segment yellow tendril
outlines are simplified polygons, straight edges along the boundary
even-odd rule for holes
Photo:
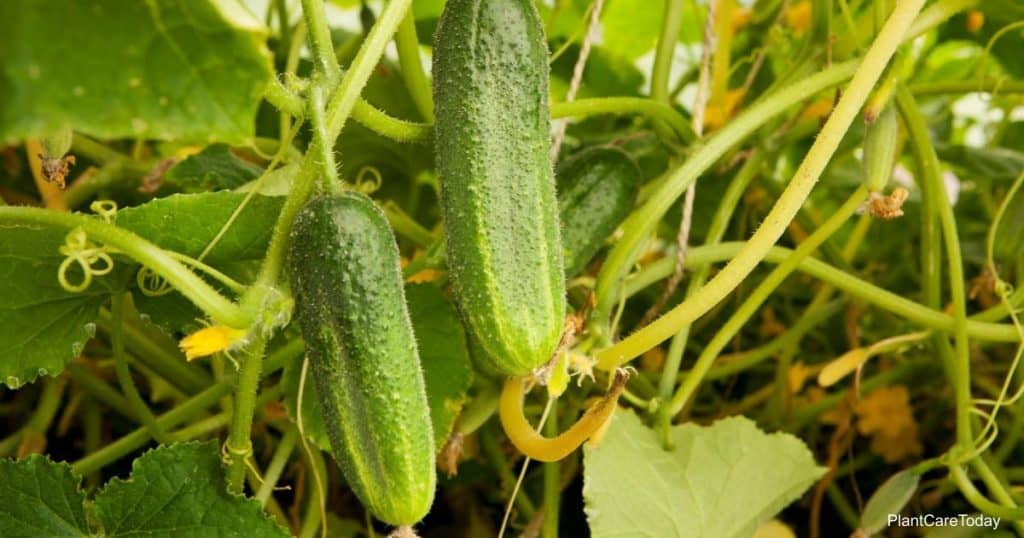
[[[499,402],[499,415],[503,428],[513,445],[525,455],[535,460],[546,462],[558,461],[569,455],[588,439],[599,434],[613,414],[619,397],[622,393],[628,376],[624,370],[618,369],[615,374],[611,387],[605,396],[592,405],[574,425],[562,434],[552,438],[545,437],[535,430],[526,419],[523,404],[524,390],[527,377],[510,378],[504,385]]]
[[[113,268],[114,263],[106,248],[98,246],[90,242],[86,233],[82,228],[76,227],[68,233],[65,239],[65,244],[58,249],[65,257],[58,269],[58,280],[63,289],[73,293],[81,292],[87,289],[91,284],[93,276],[102,276],[108,274]],[[67,272],[76,262],[81,269],[83,273],[82,281],[76,284],[69,281]]]

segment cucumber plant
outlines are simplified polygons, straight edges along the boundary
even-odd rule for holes
[[[1023,533],[1020,393],[1024,291],[1024,153],[1021,11],[1014,2],[956,0],[782,1],[584,0],[389,0],[385,2],[108,0],[52,2],[0,2],[0,477],[0,535],[397,536],[747,536],[775,531],[820,536],[880,533],[888,515],[959,514],[994,533]]]

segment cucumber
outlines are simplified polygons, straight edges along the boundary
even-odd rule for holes
[[[560,339],[566,307],[564,276],[554,175],[549,159],[548,54],[541,22],[532,0],[448,0],[435,33],[434,52],[435,149],[441,184],[441,200],[449,272],[465,325],[485,350],[483,369],[506,375],[524,375],[549,360]]]
[[[556,172],[565,270],[566,277],[572,277],[582,271],[635,204],[641,180],[641,172],[634,160],[625,152],[617,148],[601,146],[586,149],[561,162]]]
[[[874,122],[867,126],[863,146],[864,183],[870,193],[876,193],[882,191],[890,181],[895,160],[899,136],[899,124],[895,107],[891,104],[886,106]]]
[[[433,434],[418,351],[405,300],[396,242],[383,213],[363,194],[347,193],[314,198],[299,212],[292,230],[288,260],[296,316],[305,342],[325,427],[334,455],[354,493],[376,518],[394,525],[411,525],[424,517],[432,504],[436,482]]]

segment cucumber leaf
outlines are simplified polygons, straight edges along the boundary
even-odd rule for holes
[[[100,307],[110,295],[113,275],[95,278],[90,287],[80,293],[72,293],[62,288],[58,280],[58,272],[64,256],[58,252],[68,231],[53,227],[0,224],[0,380],[9,387],[15,388],[40,376],[57,375],[82,349],[86,341],[93,336]],[[79,283],[84,275],[73,265],[67,274],[68,282]]]
[[[62,536],[89,536],[90,534],[83,505],[86,496],[79,488],[80,478],[72,472],[70,465],[63,463],[55,463],[41,455],[33,455],[23,460],[0,460],[0,502],[0,535],[7,537]]]
[[[768,434],[760,431],[752,421],[743,417],[729,417],[708,426],[688,424],[673,427],[671,434],[675,447],[671,452],[663,449],[657,432],[646,427],[633,412],[619,410],[599,446],[585,449],[584,464],[584,488],[585,508],[592,535],[596,538],[615,536],[655,537],[676,536],[719,538],[752,536],[758,527],[803,493],[826,470],[816,464],[811,453],[798,438],[782,433]]]
[[[217,0],[148,0],[106,0],[100,3],[77,0],[54,0],[46,2],[0,2],[0,117],[0,140],[9,143],[28,137],[44,137],[70,125],[74,130],[102,138],[128,137],[169,140],[246,142],[254,136],[254,119],[265,87],[272,75],[270,56],[264,47],[265,29],[241,4]]]

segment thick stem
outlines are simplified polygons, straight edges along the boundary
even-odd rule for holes
[[[671,416],[679,412],[693,396],[717,357],[767,298],[796,268],[799,263],[815,251],[821,244],[835,233],[855,212],[866,197],[866,189],[861,187],[838,209],[782,263],[769,274],[747,298],[705,347],[688,376],[673,397],[667,408],[667,413]]]
[[[408,91],[422,118],[428,123],[433,123],[434,119],[431,85],[423,67],[420,54],[420,48],[413,10],[410,9],[402,20],[395,35],[395,39],[402,76]]]
[[[241,362],[235,393],[235,407],[232,418],[231,429],[225,448],[228,460],[228,474],[229,490],[241,494],[244,484],[246,461],[252,454],[252,445],[250,437],[264,355],[266,340],[258,333],[246,347]]]
[[[82,228],[89,238],[115,248],[154,271],[218,323],[237,328],[247,328],[253,319],[235,304],[223,296],[179,261],[162,249],[133,233],[98,219],[79,214],[63,213],[34,208],[9,206],[0,208],[0,222],[52,226],[68,229]]]
[[[386,6],[364,42],[328,103],[325,124],[326,142],[332,146],[358,101],[359,95],[382,55],[385,48],[411,4],[411,0],[392,0]],[[288,235],[295,217],[311,193],[318,168],[315,156],[323,150],[311,147],[302,164],[276,223],[266,257],[257,281],[266,286],[277,284],[283,265]],[[316,3],[316,0],[305,0],[304,3]],[[254,308],[258,308],[259,301],[254,301]]]
[[[847,88],[784,192],[742,251],[700,291],[651,324],[618,343],[599,352],[597,358],[601,369],[612,369],[643,353],[667,338],[717,304],[743,281],[763,258],[782,234],[809,194],[883,71],[917,13],[924,4],[924,0],[907,0],[899,4],[860,64]],[[602,276],[618,250],[620,263],[626,258],[632,259],[640,238],[648,235],[651,228],[642,225],[644,217],[651,218],[641,213],[640,227],[628,222],[626,236],[635,239],[628,243],[625,236],[608,257]],[[605,279],[606,285],[618,280],[626,268],[615,264],[612,268],[614,279]],[[599,305],[607,300],[608,285],[598,289]],[[677,198],[679,193],[665,197],[669,203]],[[648,204],[660,202],[661,198],[656,197]],[[660,221],[663,211],[656,214]],[[809,79],[801,84],[807,87]],[[756,105],[747,112],[754,112]],[[740,123],[738,118],[732,125]]]
[[[150,430],[151,436],[159,442],[165,444],[169,442],[166,432],[157,424],[154,416],[139,392],[129,369],[125,346],[123,326],[125,322],[124,317],[124,303],[126,299],[126,292],[121,292],[113,295],[111,299],[111,311],[112,325],[110,333],[111,347],[114,358],[115,370],[122,391],[126,397],[134,412],[135,417]]]
[[[922,327],[947,332],[954,331],[954,318],[938,310],[929,308],[872,284],[815,258],[807,258],[798,263],[797,270],[832,285],[854,298],[867,302],[904,318]],[[968,333],[973,339],[995,342],[1020,342],[1020,335],[1012,324],[999,324],[980,320],[986,313],[980,313],[967,321]],[[730,259],[747,246],[745,242],[728,242],[717,245],[691,248],[687,261],[687,266],[725,261]],[[653,263],[627,281],[624,294],[627,298],[672,273],[674,259],[666,258]],[[769,263],[782,263],[794,250],[776,246],[771,248],[763,261]]]

